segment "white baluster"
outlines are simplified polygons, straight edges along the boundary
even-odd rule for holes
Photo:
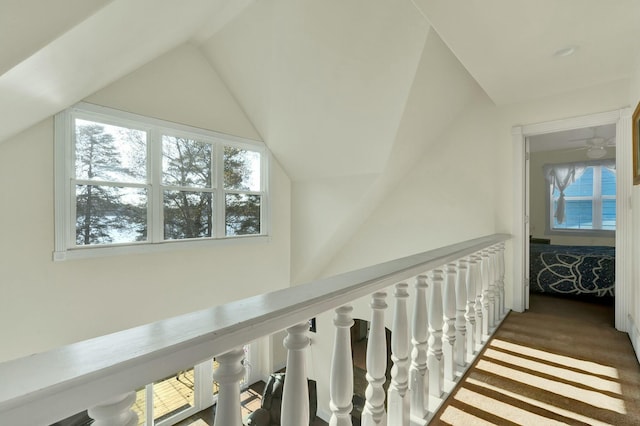
[[[385,300],[387,295],[385,292],[378,292],[373,294],[370,306],[372,310],[370,327],[367,345],[367,353],[366,357],[368,385],[366,391],[366,401],[361,420],[363,426],[372,426],[386,424],[385,399],[385,392],[383,386],[386,380],[385,376],[387,363],[386,332],[384,322],[384,312],[387,307]]]
[[[353,364],[351,346],[350,329],[354,323],[352,319],[351,313],[354,309],[349,305],[345,305],[335,310],[334,324],[336,328],[332,360],[330,382],[330,406],[332,413],[330,420],[330,426],[351,426],[351,419],[353,387]]]
[[[214,426],[242,426],[240,398],[240,382],[244,374],[244,368],[241,362],[244,356],[244,352],[243,348],[237,348],[216,357],[216,360],[219,364],[214,373],[214,380],[218,382],[219,388],[217,405]]]
[[[410,401],[407,394],[408,384],[409,350],[409,330],[406,300],[409,296],[407,291],[408,285],[405,283],[400,283],[395,286],[394,297],[395,295],[395,308],[391,339],[392,356],[393,366],[391,372],[391,383],[388,392],[388,421],[389,425],[408,426],[410,418]]]
[[[455,377],[454,348],[455,347],[456,335],[455,323],[456,319],[456,297],[455,293],[456,279],[456,273],[455,264],[451,263],[446,265],[445,270],[444,294],[443,298],[444,312],[443,341],[444,371],[444,377],[446,380],[453,381]]]
[[[468,331],[467,334],[467,358],[471,359],[475,353],[476,343],[476,315],[475,311],[476,291],[476,277],[477,261],[474,255],[467,258],[468,266],[466,273],[466,280],[467,302],[465,317],[467,324]]]
[[[136,392],[130,392],[125,394],[115,397],[101,404],[88,409],[88,414],[90,418],[94,419],[93,426],[136,426],[138,423],[138,416],[131,408],[136,400]]]
[[[496,322],[495,299],[495,291],[496,287],[495,280],[495,270],[493,266],[493,247],[489,247],[484,250],[487,256],[487,298],[489,299],[489,303],[487,306],[487,310],[489,313],[489,330],[492,330],[495,326]]]
[[[495,328],[498,324],[500,317],[501,319],[500,308],[500,297],[499,284],[498,255],[498,246],[496,245],[491,248],[491,266],[492,284],[493,286],[492,291],[493,299],[492,297],[493,316],[494,322],[493,327]]]
[[[492,312],[489,308],[489,279],[490,281],[489,272],[489,256],[487,250],[483,250],[481,253],[481,263],[482,297],[481,296],[483,319],[482,324],[483,342],[489,334],[490,325],[492,322]]]
[[[467,301],[467,291],[466,287],[467,269],[467,259],[460,259],[457,264],[456,287],[456,317],[455,328],[456,330],[455,363],[460,366],[466,366],[466,361],[465,357],[466,353],[466,346],[467,342],[466,337],[466,317],[465,317]]]
[[[504,256],[505,244],[500,242],[498,250],[498,261],[499,281],[500,303],[500,318],[504,317],[507,311],[505,304],[505,282],[504,284],[505,270]]]
[[[305,322],[293,326],[287,329],[287,335],[284,341],[284,346],[288,349],[286,372],[283,393],[281,416],[281,424],[284,426],[297,426],[309,424],[309,397],[307,379],[305,354],[310,341],[307,333],[309,328],[309,323]]]
[[[426,299],[426,290],[428,287],[426,275],[419,275],[416,279],[415,287],[416,291],[414,305],[412,325],[412,342],[413,348],[411,354],[412,360],[410,370],[410,378],[409,383],[411,407],[410,411],[411,415],[420,418],[424,418],[428,413],[428,378],[427,359],[428,337],[428,321]]]
[[[441,270],[437,269],[432,272],[431,281],[429,288],[429,313],[428,311],[429,323],[428,356],[429,384],[429,394],[438,397],[442,396],[444,380],[444,364],[442,348],[442,330],[443,318],[442,295],[442,286],[443,278]]]
[[[475,272],[475,280],[476,288],[475,293],[476,295],[474,309],[475,307],[476,320],[475,339],[477,345],[481,345],[483,340],[483,328],[484,320],[482,300],[483,283],[481,269],[482,257],[479,252],[474,255],[474,257],[476,259]]]

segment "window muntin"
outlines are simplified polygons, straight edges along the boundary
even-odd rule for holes
[[[264,145],[251,141],[87,104],[82,104],[56,116],[56,259],[64,259],[69,249],[130,246],[186,240],[209,240],[266,235],[265,217],[266,195],[266,153]]]
[[[615,231],[616,215],[616,177],[615,172],[602,165],[587,166],[581,176],[572,183],[564,190],[565,202],[564,210],[565,216],[563,223],[559,223],[554,214],[557,208],[559,199],[561,194],[557,188],[550,185],[550,198],[549,221],[552,225],[550,230],[558,230],[571,232],[578,231]]]

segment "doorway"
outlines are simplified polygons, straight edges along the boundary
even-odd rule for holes
[[[512,128],[512,134],[514,157],[514,214],[513,251],[514,267],[512,307],[515,311],[522,312],[528,308],[529,281],[528,258],[530,232],[529,179],[529,159],[528,140],[533,137],[557,132],[608,125],[614,125],[616,136],[616,169],[619,177],[616,184],[617,197],[616,202],[617,230],[615,239],[616,253],[615,269],[616,273],[616,296],[615,300],[616,328],[621,331],[627,331],[628,296],[631,284],[631,260],[626,258],[631,251],[631,218],[629,205],[631,193],[631,112],[629,108],[619,110],[567,119],[516,127]]]

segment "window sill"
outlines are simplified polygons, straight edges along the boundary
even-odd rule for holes
[[[143,254],[190,250],[244,244],[265,244],[271,242],[271,237],[267,235],[251,235],[237,237],[208,239],[181,241],[166,241],[158,243],[145,243],[114,245],[104,246],[79,247],[66,250],[53,252],[53,261],[57,262],[69,260],[95,258],[136,254]]]
[[[551,235],[571,237],[590,237],[611,238],[615,238],[615,231],[607,230],[569,229],[565,230],[559,229],[547,229],[544,235]]]

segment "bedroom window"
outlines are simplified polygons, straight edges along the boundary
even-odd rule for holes
[[[267,157],[264,145],[230,136],[87,104],[82,104],[56,115],[56,260],[94,255],[105,249],[126,252],[157,247],[162,243],[225,240],[241,237],[258,237],[267,235],[266,207],[267,203],[266,181]]]
[[[545,166],[545,175],[549,183],[549,222],[551,231],[574,232],[587,231],[610,232],[616,230],[616,182],[615,163],[612,159],[596,163],[580,163],[552,165]]]

